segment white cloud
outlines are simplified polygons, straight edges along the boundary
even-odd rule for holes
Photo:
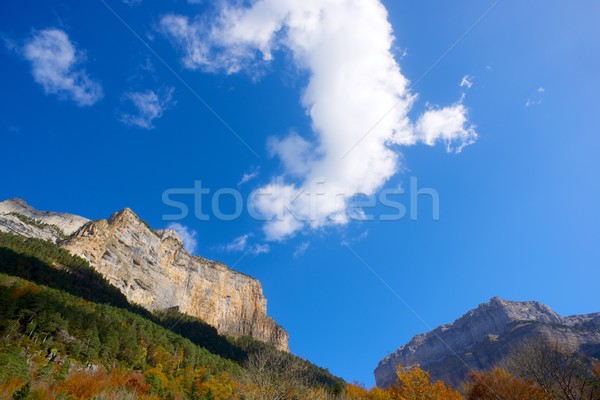
[[[292,257],[297,258],[303,255],[308,249],[310,245],[310,242],[302,242],[295,250]]]
[[[352,245],[357,243],[367,238],[369,234],[369,233],[368,229],[357,236],[348,238],[349,237],[344,238],[340,243],[342,245]]]
[[[228,244],[224,246],[224,250],[229,252],[233,252],[235,251],[239,252],[243,251],[247,248],[248,244],[248,240],[251,236],[250,234],[246,234],[236,238],[231,242]]]
[[[249,172],[244,173],[241,179],[240,180],[237,184],[238,187],[243,185],[255,179],[259,176],[260,171],[260,167],[256,168],[253,167]]]
[[[525,107],[528,107],[542,104],[543,103],[543,99],[534,100],[530,99],[528,99],[525,104]]]
[[[465,87],[468,89],[472,88],[474,79],[473,77],[469,75],[465,75],[462,79],[459,85],[461,87]]]
[[[409,82],[402,74],[394,57],[392,28],[387,19],[387,12],[380,0],[257,0],[222,5],[216,16],[194,18],[170,14],[161,19],[161,29],[182,52],[184,67],[203,71],[233,73],[243,71],[252,75],[271,61],[278,52],[288,53],[296,68],[307,72],[308,83],[302,92],[301,103],[311,120],[312,132],[308,134],[292,133],[282,138],[270,139],[267,145],[270,153],[281,160],[283,171],[281,177],[258,189],[252,205],[257,212],[269,219],[262,228],[267,240],[283,240],[305,228],[318,229],[330,225],[347,223],[346,207],[349,199],[358,194],[373,195],[401,168],[397,146],[413,145],[421,141],[430,144],[443,140],[449,149],[458,151],[475,140],[476,134],[466,118],[467,109],[461,104],[426,112],[415,126],[408,116],[415,97],[408,89]]]
[[[255,255],[257,255],[267,253],[270,251],[270,246],[267,244],[255,244],[250,252]]]
[[[85,58],[84,54],[76,48],[64,31],[57,29],[47,29],[41,31],[37,31],[26,41],[22,51],[23,57],[31,63],[33,79],[42,86],[46,94],[53,94],[62,99],[68,99],[73,101],[79,106],[91,106],[103,97],[103,93],[101,85],[91,79],[81,65]]]
[[[437,108],[426,111],[418,120],[416,126],[416,132],[422,142],[428,145],[433,146],[436,142],[440,141],[444,143],[448,152],[461,152],[464,147],[475,142],[477,138],[477,134],[473,126],[468,126],[467,111],[462,103],[456,103],[455,105],[442,108]]]
[[[195,253],[197,246],[197,232],[181,224],[177,223],[172,223],[167,226],[167,228],[175,231],[181,238],[185,248],[188,253]]]
[[[255,235],[248,233],[235,238],[229,243],[220,247],[221,251],[234,252],[246,252],[257,255],[270,252],[270,246],[267,244],[263,244],[257,243],[251,244],[250,240]]]
[[[144,0],[122,0],[123,2],[124,3],[132,7],[137,6],[139,6],[142,2]]]
[[[545,92],[545,88],[541,86],[536,89],[536,93],[531,97],[533,98],[528,98],[526,102],[525,103],[525,107],[529,107],[533,106],[540,105],[543,103],[543,95]]]
[[[126,93],[122,98],[132,104],[135,109],[135,113],[120,113],[119,120],[127,125],[134,126],[145,129],[153,129],[155,120],[161,117],[166,109],[174,104],[172,98],[173,88],[168,88],[160,92],[151,90]]]
[[[303,176],[309,172],[311,167],[312,159],[314,152],[313,145],[296,133],[292,133],[283,138],[270,137],[267,143],[267,146],[270,156],[276,156],[282,161],[284,169],[290,175],[299,177]]]

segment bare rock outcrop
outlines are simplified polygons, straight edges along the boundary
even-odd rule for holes
[[[395,369],[397,365],[409,366],[418,365],[423,369],[429,371],[433,380],[441,380],[457,388],[470,371],[488,369],[508,354],[512,348],[527,339],[543,337],[570,345],[591,356],[600,356],[600,314],[562,317],[543,304],[532,301],[524,302],[508,301],[495,297],[488,302],[480,305],[452,323],[441,326],[427,333],[416,335],[413,339],[393,353],[382,359],[374,372],[377,386],[386,388],[395,382]]]
[[[130,209],[125,209],[112,215],[108,220],[91,221],[74,215],[37,211],[21,200],[8,200],[0,203],[0,230],[36,238],[51,240],[72,253],[86,259],[113,285],[120,289],[132,303],[136,303],[152,311],[175,308],[185,314],[198,317],[214,327],[222,334],[237,336],[250,336],[261,341],[272,344],[279,349],[288,351],[288,333],[267,315],[267,301],[258,280],[229,268],[221,263],[188,254],[184,248],[181,238],[172,230],[153,230]]]
[[[44,211],[40,211],[30,206],[23,199],[11,199],[0,202],[0,231],[12,233],[44,240],[50,240],[55,243],[60,239],[72,234],[90,220],[73,214]]]

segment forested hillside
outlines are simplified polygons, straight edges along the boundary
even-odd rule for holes
[[[286,386],[278,389],[298,395],[312,390],[317,395],[340,394],[344,385],[343,381],[311,363],[250,338],[233,338],[220,336],[215,329],[197,318],[183,315],[173,310],[151,313],[140,307],[128,303],[125,297],[82,259],[72,255],[49,242],[0,233],[0,335],[3,339],[0,345],[0,396],[19,396],[45,398],[90,398],[97,395],[128,396],[122,398],[159,398],[228,399],[248,393],[258,393],[278,381],[285,381]],[[264,383],[265,375],[269,375],[270,383]]]

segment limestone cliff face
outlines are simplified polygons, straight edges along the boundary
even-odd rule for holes
[[[430,372],[433,380],[441,380],[456,387],[464,380],[470,370],[488,369],[508,354],[511,348],[527,338],[545,337],[571,345],[592,356],[600,356],[600,313],[580,316],[561,317],[545,305],[537,302],[516,302],[493,298],[490,302],[482,304],[469,312],[451,324],[441,326],[430,332],[415,336],[412,340],[382,360],[375,370],[376,385],[380,387],[388,387],[396,381],[394,372],[397,365],[409,366],[417,365]]]
[[[87,260],[112,284],[121,290],[129,300],[153,311],[177,307],[180,312],[201,318],[214,327],[222,334],[237,336],[248,336],[272,344],[282,350],[288,351],[288,334],[267,315],[267,303],[258,280],[230,269],[223,264],[188,254],[178,234],[170,230],[153,231],[129,209],[115,213],[107,220],[92,221],[67,214],[44,213],[46,220],[41,217],[42,213],[28,206],[22,201],[11,200],[0,203],[0,230],[59,242],[60,246]],[[23,210],[27,210],[26,218],[18,217]]]
[[[0,231],[12,233],[44,240],[50,240],[55,243],[60,239],[72,234],[90,220],[71,214],[42,211],[36,210],[21,199],[11,199],[0,202]]]

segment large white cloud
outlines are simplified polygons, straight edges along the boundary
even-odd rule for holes
[[[286,137],[269,139],[269,151],[281,159],[284,172],[280,178],[259,189],[253,205],[256,211],[273,219],[265,223],[264,232],[269,240],[282,240],[307,226],[314,228],[347,222],[346,208],[349,199],[358,194],[371,195],[381,188],[400,168],[398,146],[412,145],[420,141],[431,145],[440,139],[446,142],[449,150],[458,150],[475,140],[476,134],[466,115],[467,109],[460,103],[448,108],[429,110],[414,124],[408,117],[414,98],[391,50],[394,38],[385,7],[377,0],[258,0],[245,7],[237,4],[221,6],[216,16],[191,18],[179,15],[165,15],[161,21],[161,28],[183,53],[183,63],[187,68],[215,72],[235,73],[243,70],[253,74],[272,59],[280,51],[289,53],[296,67],[308,73],[308,83],[301,96],[301,103],[311,119],[313,133],[301,136],[295,132]]]
[[[31,64],[34,80],[42,86],[47,94],[54,94],[62,98],[70,99],[80,106],[91,106],[103,97],[103,93],[101,85],[90,78],[81,65],[84,58],[82,51],[77,50],[64,31],[57,29],[46,29],[34,33],[26,42],[22,50],[24,56]]]

